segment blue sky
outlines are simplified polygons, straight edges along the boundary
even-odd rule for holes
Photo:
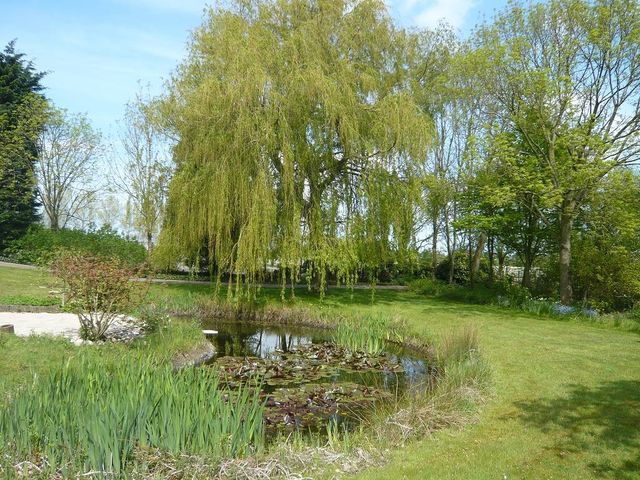
[[[47,96],[57,105],[75,112],[85,112],[96,127],[109,136],[116,133],[118,120],[122,117],[124,106],[138,90],[138,82],[151,85],[152,91],[158,92],[163,82],[184,55],[189,32],[200,24],[203,8],[208,2],[201,0],[0,0],[2,13],[0,17],[0,44],[4,47],[11,39],[17,39],[17,49],[33,59],[37,69],[49,72],[44,81]],[[403,26],[429,27],[444,19],[465,34],[475,24],[505,5],[506,0],[387,0],[391,14]]]

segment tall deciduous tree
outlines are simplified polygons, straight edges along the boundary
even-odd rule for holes
[[[171,175],[167,144],[151,115],[150,99],[138,95],[135,101],[128,105],[125,113],[122,143],[126,158],[121,167],[116,168],[113,180],[116,187],[127,196],[127,213],[133,225],[146,242],[148,253],[152,251],[154,241],[159,231],[163,221],[168,185]]]
[[[211,260],[219,267],[218,273],[235,272],[254,284],[268,262],[278,260],[284,281],[295,281],[303,262],[322,290],[328,270],[349,283],[360,267],[372,272],[388,261],[406,254],[414,243],[414,207],[421,194],[419,175],[430,137],[430,121],[412,95],[410,74],[417,50],[414,36],[394,27],[381,0],[285,0],[273,1],[241,1],[234,7],[209,11],[203,26],[194,35],[188,60],[180,67],[171,86],[165,112],[179,140],[175,149],[176,172],[170,187],[168,214],[159,249],[171,258],[196,255],[206,242]]]
[[[101,154],[101,134],[95,131],[84,114],[71,114],[65,110],[53,107],[48,111],[46,124],[38,140],[39,160],[36,165],[36,172],[38,180],[38,196],[50,228],[54,230],[68,226],[69,222],[78,219],[94,200],[97,189],[95,178],[97,163]]]
[[[559,223],[559,248],[560,298],[565,305],[573,301],[570,272],[571,240],[575,219],[579,208],[611,169],[636,161],[640,152],[640,6],[636,0],[553,0],[544,4],[536,4],[524,7],[514,3],[491,24],[480,29],[477,36],[479,57],[484,61],[479,73],[488,92],[499,107],[504,121],[511,125],[536,161],[533,167],[550,181],[551,187],[542,203],[553,202]]]
[[[578,215],[577,222],[580,226],[575,238],[573,251],[574,259],[573,270],[576,294],[583,301],[604,310],[618,310],[632,308],[640,296],[640,176],[631,169],[619,169],[607,176]]]
[[[41,93],[42,87],[40,83],[44,74],[36,71],[32,63],[24,59],[24,54],[16,52],[14,42],[10,42],[0,54],[0,250],[6,247],[8,242],[21,236],[31,224],[38,220],[34,168],[37,157],[36,140],[44,122],[46,102]]]

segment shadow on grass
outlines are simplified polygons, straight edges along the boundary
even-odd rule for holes
[[[566,452],[586,455],[589,459],[589,466],[598,478],[625,479],[637,478],[640,471],[640,381],[622,380],[606,382],[597,387],[591,388],[580,385],[569,385],[570,390],[567,396],[550,399],[518,402],[514,403],[521,411],[521,421],[546,433],[554,433],[559,436],[553,450],[562,456]]]

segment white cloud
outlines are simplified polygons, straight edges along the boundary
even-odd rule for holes
[[[475,5],[475,0],[430,0],[426,1],[416,0],[394,0],[392,3],[401,17],[405,17],[403,22],[405,23],[420,27],[436,27],[442,20],[449,24],[454,28],[458,29],[462,27],[468,14]]]

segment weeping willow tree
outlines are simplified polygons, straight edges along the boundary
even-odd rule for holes
[[[420,49],[417,37],[393,26],[382,1],[318,0],[245,0],[228,7],[209,10],[201,27],[193,34],[188,57],[173,77],[161,111],[177,139],[174,154],[176,170],[170,186],[167,215],[157,254],[164,261],[201,257],[204,248],[219,279],[228,272],[237,292],[262,282],[267,264],[278,265],[283,287],[298,280],[303,268],[307,279],[323,291],[329,271],[345,284],[354,283],[358,272],[365,270],[374,278],[380,265],[406,259],[414,249],[416,203],[420,197],[421,167],[430,138],[430,120],[414,101],[414,54]]]

